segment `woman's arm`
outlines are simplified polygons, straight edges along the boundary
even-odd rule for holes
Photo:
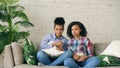
[[[90,40],[88,39],[87,38],[88,42],[87,49],[87,54],[89,57],[94,55],[93,52],[93,48]]]
[[[50,40],[50,35],[49,34],[45,36],[41,42],[40,47],[41,51],[43,49],[47,49],[52,48],[52,44],[50,44],[52,43],[48,44]]]

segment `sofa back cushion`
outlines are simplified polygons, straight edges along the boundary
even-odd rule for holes
[[[12,52],[11,45],[6,45],[4,51],[4,68],[13,68],[14,66],[13,56]]]
[[[23,49],[21,44],[16,42],[12,42],[14,43],[11,43],[13,53],[13,57],[14,59],[15,65],[23,64],[24,62]]]
[[[94,53],[95,55],[99,55],[105,50],[109,43],[95,43],[94,46]]]

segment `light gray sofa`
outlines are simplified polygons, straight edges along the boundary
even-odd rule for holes
[[[64,66],[42,66],[32,65],[24,64],[23,50],[22,45],[23,44],[14,43],[13,44],[5,46],[4,57],[4,68],[68,68]],[[95,55],[99,55],[100,53],[104,51],[104,50],[107,46],[109,44],[103,43],[97,43],[93,44],[93,46]],[[120,68],[120,66],[110,66],[112,67],[107,67],[110,68]],[[100,66],[99,68],[101,68]]]
[[[3,52],[1,55],[0,53],[0,68],[3,68],[4,58]]]

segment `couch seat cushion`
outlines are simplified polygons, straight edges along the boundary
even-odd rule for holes
[[[66,68],[68,67],[62,66],[40,66],[27,64],[20,64],[22,65],[18,65],[13,68]]]

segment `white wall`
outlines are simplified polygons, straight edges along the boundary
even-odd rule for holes
[[[120,39],[120,5],[120,0],[22,0],[18,3],[23,6],[25,7],[25,11],[29,17],[31,22],[35,25],[35,27],[34,29],[30,29],[32,30],[31,32],[30,39],[32,39],[35,43],[39,44],[42,39],[46,34],[54,32],[53,31],[53,22],[55,17],[59,17],[60,16],[64,17],[66,21],[64,34],[67,38],[66,33],[66,29],[68,24],[72,21],[77,20],[83,22],[86,27],[88,32],[88,36],[91,40],[93,42],[111,42],[113,40]]]

